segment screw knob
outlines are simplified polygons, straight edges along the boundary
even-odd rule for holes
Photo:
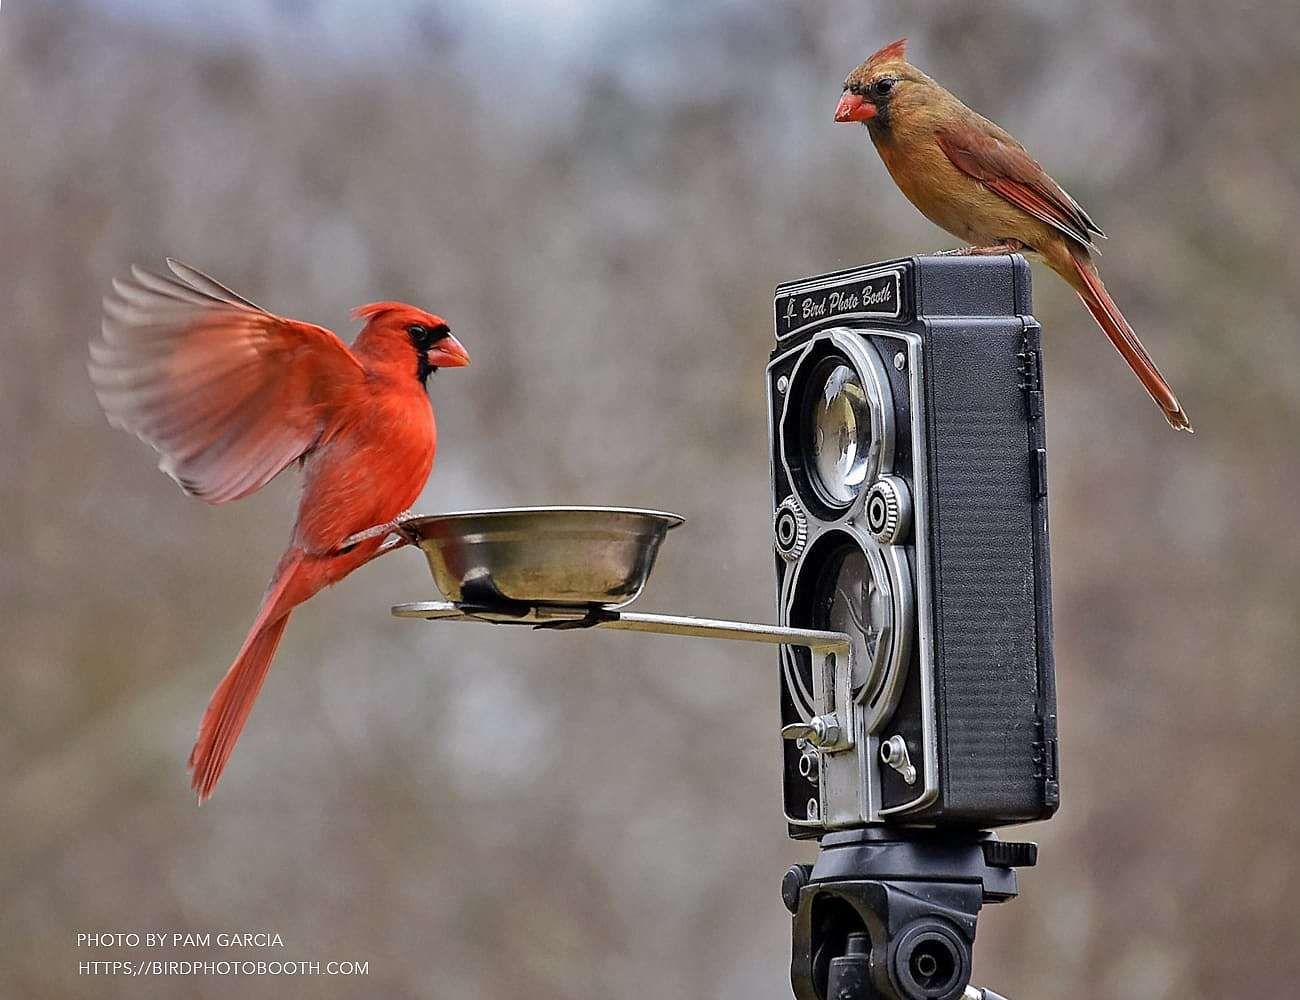
[[[866,496],[864,509],[868,529],[876,540],[885,545],[896,544],[905,538],[911,525],[912,508],[910,494],[904,480],[894,476],[885,476],[873,483]]]
[[[807,544],[808,536],[808,524],[806,516],[793,496],[788,496],[777,508],[774,518],[774,532],[777,552],[788,562],[793,562],[801,555]]]
[[[807,723],[793,723],[784,726],[781,731],[782,739],[797,741],[802,740],[814,747],[826,747],[836,745],[839,741],[841,732],[839,722],[835,713],[829,715],[815,716]]]
[[[1030,842],[1013,842],[994,840],[986,840],[981,845],[985,863],[991,867],[1008,868],[1035,866],[1037,859],[1037,844]]]
[[[792,915],[798,912],[800,891],[809,883],[813,866],[805,864],[795,864],[785,874],[782,881],[781,890],[783,901]]]

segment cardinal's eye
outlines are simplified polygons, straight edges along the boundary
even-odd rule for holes
[[[876,81],[873,85],[872,90],[876,96],[884,97],[890,94],[894,86],[894,81],[888,78],[884,78]]]
[[[434,344],[450,335],[450,331],[446,324],[440,324],[432,328],[423,324],[413,324],[407,327],[408,337],[415,348],[421,352],[426,351]]]

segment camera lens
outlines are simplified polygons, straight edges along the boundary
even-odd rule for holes
[[[822,589],[815,613],[815,627],[847,633],[853,647],[854,663],[865,673],[875,660],[883,632],[892,623],[892,605],[888,589],[876,580],[864,552],[859,547],[846,545],[829,560],[822,579]]]
[[[779,424],[781,457],[800,507],[810,517],[827,523],[842,520],[860,504],[863,494],[877,477],[892,470],[895,413],[890,381],[884,365],[871,342],[859,333],[839,329],[820,334],[802,350],[791,371]]]
[[[865,484],[870,471],[873,446],[871,410],[869,398],[857,371],[842,359],[832,356],[820,363],[808,380],[803,410],[803,449],[811,483],[823,500],[835,507],[845,507],[854,500]]]
[[[873,734],[894,714],[908,673],[914,608],[906,561],[893,549],[883,550],[851,530],[823,531],[802,556],[784,598],[784,621],[795,627],[843,632],[849,640],[852,663],[852,687],[854,699],[864,709],[863,724]],[[782,656],[786,682],[799,697],[798,704],[811,713],[814,674],[812,659],[803,647],[788,647]]]

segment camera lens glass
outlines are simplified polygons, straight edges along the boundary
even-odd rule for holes
[[[802,557],[785,600],[784,620],[792,626],[845,633],[850,643],[852,660],[852,684],[855,701],[866,709],[863,721],[871,733],[895,712],[906,676],[910,641],[909,622],[913,607],[907,582],[889,554],[882,554],[879,548],[853,531],[832,530],[821,533]],[[786,686],[800,711],[815,714],[813,659],[804,647],[789,647],[782,659]]]
[[[829,560],[822,576],[819,596],[814,613],[815,627],[846,633],[851,639],[856,674],[860,669],[859,679],[871,683],[875,678],[867,679],[866,672],[874,662],[883,633],[892,623],[892,607],[889,590],[876,580],[864,552],[855,545],[844,545]]]
[[[873,440],[870,402],[860,377],[855,369],[839,357],[832,356],[821,362],[808,380],[803,409],[803,449],[810,481],[823,500],[835,507],[844,507],[852,502],[866,483],[871,464]]]

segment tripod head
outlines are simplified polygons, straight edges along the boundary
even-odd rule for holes
[[[1035,865],[1037,845],[1002,841],[989,832],[928,831],[869,827],[824,835],[816,865],[793,865],[782,882],[782,897],[793,915],[791,981],[797,1000],[956,1000],[962,996],[995,1000],[997,995],[969,988],[977,915],[984,903],[1010,900],[1019,892],[1015,868]]]

